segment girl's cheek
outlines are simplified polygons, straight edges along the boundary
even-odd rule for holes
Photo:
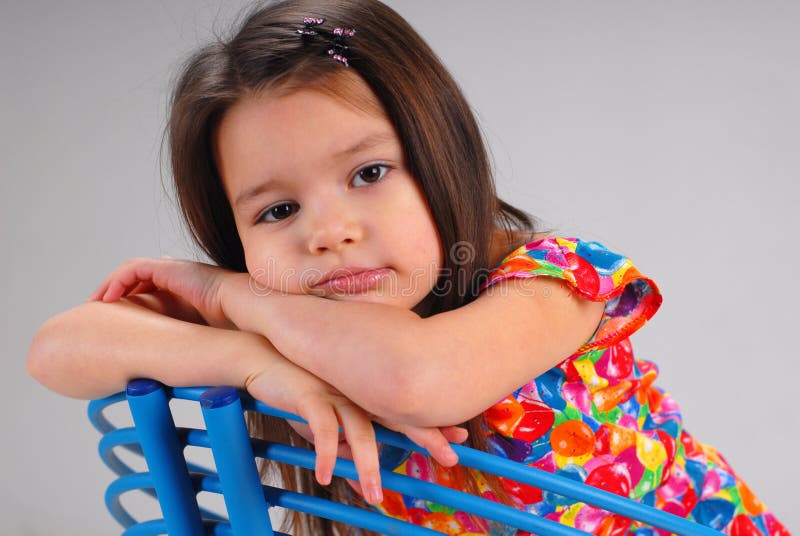
[[[246,256],[246,266],[251,278],[251,287],[255,292],[281,291],[283,286],[283,290],[287,291],[286,286],[291,284],[291,281],[287,281],[285,277],[281,277],[280,269],[277,266],[274,259],[258,259],[254,256]]]
[[[269,281],[265,269],[261,268],[256,268],[254,269],[248,269],[250,276],[250,290],[259,295],[264,295],[269,294],[277,290]]]

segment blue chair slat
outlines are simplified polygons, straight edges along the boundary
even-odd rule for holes
[[[88,416],[91,423],[101,434],[105,434],[117,428],[112,423],[105,418],[103,411],[106,407],[126,400],[126,392],[120,392],[102,399],[90,401],[88,407]]]
[[[104,497],[107,508],[113,517],[125,528],[135,525],[137,522],[122,506],[120,500],[121,495],[132,490],[144,490],[151,491],[153,487],[153,482],[150,473],[136,473],[121,476],[115,480],[108,486]]]
[[[207,390],[201,397],[200,401],[205,422],[231,525],[235,532],[255,536],[274,536],[268,513],[268,509],[254,457],[238,392],[230,387],[220,387]]]
[[[168,534],[166,521],[162,520],[154,520],[138,523],[127,528],[122,534],[122,536],[153,536],[163,534]]]
[[[112,470],[117,476],[121,476],[135,472],[116,455],[115,448],[120,446],[129,447],[132,445],[139,445],[139,437],[136,429],[131,427],[112,430],[105,434],[101,439],[98,446],[98,452],[102,460],[108,468]],[[139,455],[144,456],[139,446]]]
[[[236,536],[236,534],[228,523],[209,523],[207,527],[207,536]],[[276,533],[276,536],[285,536],[278,533]]]
[[[153,482],[169,533],[191,536],[203,536],[205,532],[196,498],[196,493],[193,488],[169,406],[169,401],[165,392],[161,385],[151,380],[135,380],[127,385],[127,398]]]
[[[385,534],[401,534],[405,536],[435,536],[442,533],[423,527],[409,524],[376,512],[348,505],[339,504],[325,499],[269,486],[265,486],[265,493],[270,503],[277,506],[332,520],[356,525],[362,528]]]
[[[442,505],[473,513],[479,516],[521,529],[554,536],[587,536],[585,532],[533,515],[523,511],[442,486],[385,470],[381,470],[382,487],[398,491]],[[295,447],[260,441],[254,441],[254,452],[259,456],[277,461],[310,469],[314,467],[315,456],[312,451]],[[357,480],[357,473],[353,461],[340,459],[335,464],[334,475]]]
[[[170,388],[149,380],[137,380],[128,385],[128,392],[89,402],[89,419],[103,437],[98,448],[105,465],[121,477],[111,483],[106,493],[106,504],[113,517],[125,528],[124,535],[176,534],[288,536],[272,530],[268,514],[269,508],[276,506],[353,525],[380,533],[419,536],[439,533],[433,530],[394,519],[377,512],[262,484],[259,479],[255,458],[265,458],[314,470],[314,451],[249,438],[242,411],[247,410],[303,422],[299,417],[268,406],[230,387],[212,388],[204,387]],[[460,464],[558,494],[684,536],[721,536],[720,532],[662,511],[575,481],[464,446],[454,445]],[[579,536],[587,533],[524,511],[428,482],[382,470],[382,482],[385,488],[461,510],[483,518],[545,536]],[[134,489],[158,496],[165,519],[139,522],[120,505],[119,495]],[[168,404],[170,398],[199,402],[202,408],[206,430],[175,428]],[[126,400],[134,417],[135,428],[117,429],[103,414],[106,407]],[[402,435],[376,425],[376,436],[381,443],[402,449],[427,453]],[[201,491],[219,494],[224,498],[229,519],[199,507],[195,495]],[[216,471],[185,460],[183,451],[187,445],[210,449],[215,459]],[[115,447],[144,455],[150,472],[137,474],[114,454]],[[338,459],[334,475],[355,479],[357,475],[353,461]]]

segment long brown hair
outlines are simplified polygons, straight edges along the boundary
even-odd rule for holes
[[[505,231],[509,250],[533,238],[535,218],[497,198],[489,157],[477,122],[459,87],[427,44],[401,16],[377,0],[290,0],[255,5],[246,12],[230,38],[221,37],[192,54],[182,65],[171,96],[167,129],[172,169],[179,206],[193,240],[213,262],[222,267],[245,273],[244,252],[213,156],[214,132],[225,112],[242,97],[286,87],[322,87],[335,94],[343,74],[360,76],[369,86],[395,128],[403,148],[406,167],[420,185],[437,226],[444,255],[443,269],[434,289],[415,308],[423,317],[454,309],[472,301],[489,272],[491,239],[498,224]],[[327,27],[354,27],[358,34],[348,40],[348,68],[327,55],[328,45],[322,40],[303,38],[297,34],[304,17],[325,18]],[[263,473],[277,468],[285,486],[350,502],[358,502],[344,482],[336,481],[325,489],[317,484],[310,472],[266,464]],[[281,420],[249,416],[252,433],[297,445],[310,446]],[[297,534],[352,534],[347,528],[319,519],[295,516]],[[480,415],[469,422],[471,446],[484,449],[488,446]],[[470,473],[467,488],[477,490],[477,480]],[[505,496],[496,479],[488,479],[500,496]]]

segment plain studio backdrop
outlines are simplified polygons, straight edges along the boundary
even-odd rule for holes
[[[560,233],[598,241],[627,256],[662,288],[665,302],[656,316],[632,340],[638,357],[655,360],[661,371],[658,384],[668,390],[683,408],[685,426],[700,440],[715,446],[789,529],[800,530],[798,445],[800,441],[794,391],[799,369],[795,306],[798,301],[798,180],[800,172],[800,3],[790,1],[608,1],[516,2],[396,0],[390,2],[430,43],[463,88],[477,114],[493,153],[500,196],[537,216]],[[26,375],[25,360],[30,340],[43,320],[82,302],[109,272],[130,256],[170,256],[195,258],[172,203],[161,188],[159,150],[169,83],[185,54],[224,31],[245,3],[173,0],[134,2],[4,2],[0,8],[0,160],[2,168],[3,349],[0,515],[3,534],[40,535],[62,534],[105,535],[121,532],[102,504],[103,491],[113,477],[96,456],[98,436],[85,417],[86,402],[56,396]]]

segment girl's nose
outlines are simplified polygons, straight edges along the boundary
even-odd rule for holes
[[[359,242],[363,235],[363,227],[353,215],[349,215],[345,212],[329,206],[324,212],[317,215],[313,223],[309,237],[308,246],[310,253],[317,254],[328,250],[339,251],[346,245]]]

